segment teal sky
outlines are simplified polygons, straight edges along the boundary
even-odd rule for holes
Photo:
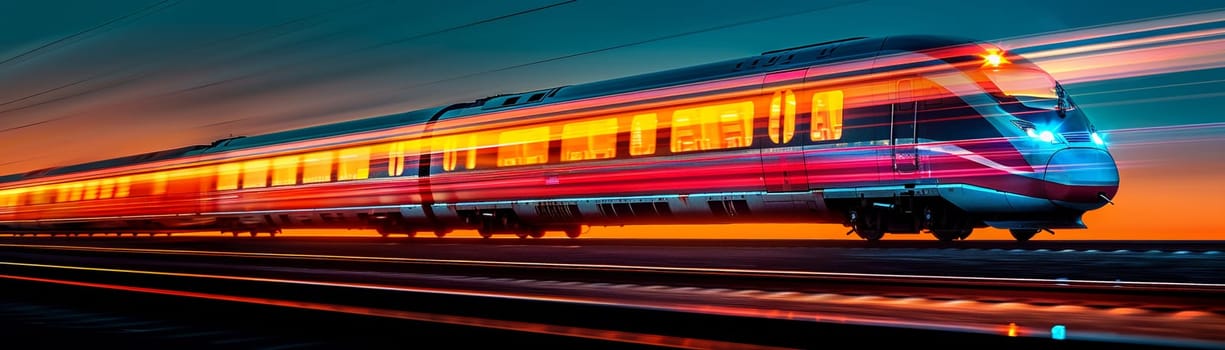
[[[0,156],[0,173],[10,173],[208,142],[232,135],[251,135],[477,99],[485,96],[594,81],[757,54],[764,51],[847,37],[904,34],[956,35],[1007,44],[1010,39],[1224,8],[1220,1],[1068,1],[984,2],[946,1],[493,1],[292,1],[110,0],[0,2]],[[1068,89],[1102,130],[1225,122],[1217,107],[1225,89],[1225,69],[1217,68],[1068,85]],[[1221,140],[1220,128],[1210,128],[1195,136]]]

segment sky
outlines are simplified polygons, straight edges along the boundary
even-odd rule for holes
[[[1107,138],[1120,167],[1121,187],[1113,205],[1086,214],[1087,230],[1066,230],[1034,239],[1225,239],[1223,170],[1225,159],[1225,120],[1218,103],[1225,95],[1225,5],[1217,1],[1070,1],[982,2],[948,1],[591,1],[255,1],[149,0],[61,1],[0,1],[0,175],[210,142],[231,136],[254,135],[473,100],[488,96],[582,83],[755,55],[765,51],[849,37],[906,34],[954,35],[987,41],[1031,58],[1058,78]],[[841,238],[847,229],[836,225],[780,225],[730,227],[735,236]],[[710,231],[695,227],[592,228],[594,235],[700,235]],[[1006,238],[1006,232],[982,229],[974,238]]]

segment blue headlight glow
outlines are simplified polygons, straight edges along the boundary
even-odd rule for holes
[[[1104,145],[1104,141],[1102,137],[1096,132],[1092,132],[1090,136],[1092,141],[1096,144],[1099,145]]]
[[[1051,335],[1052,339],[1058,340],[1062,340],[1066,339],[1066,327],[1063,325],[1054,325],[1051,330]]]
[[[1055,140],[1055,136],[1053,132],[1049,131],[1043,131],[1039,133],[1038,138],[1043,141],[1048,142],[1054,142]]]

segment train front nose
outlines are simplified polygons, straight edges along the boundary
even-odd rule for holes
[[[1061,206],[1083,210],[1100,208],[1112,200],[1117,192],[1119,181],[1118,169],[1113,158],[1106,150],[1097,148],[1068,148],[1059,151],[1052,155],[1045,170],[1046,193],[1052,202]]]

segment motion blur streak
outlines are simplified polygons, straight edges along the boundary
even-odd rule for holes
[[[165,295],[284,307],[409,320],[507,330],[523,332],[603,340],[619,342],[694,349],[730,348],[741,349],[779,349],[774,347],[699,339],[563,326],[537,323],[510,321],[375,308],[300,301],[240,296],[121,285],[63,280],[0,274],[0,278],[27,281]],[[98,269],[113,272],[151,273],[146,271],[133,271]],[[57,267],[48,265],[43,265],[39,267]],[[209,277],[203,275],[190,277]]]
[[[162,254],[295,259],[360,261],[375,261],[401,263],[452,264],[504,267],[508,266],[559,269],[588,269],[651,272],[676,272],[717,275],[751,275],[758,276],[769,275],[836,279],[881,280],[885,279],[915,281],[946,282],[961,284],[984,284],[1001,285],[1005,284],[1076,285],[1118,288],[1123,287],[1165,289],[1225,289],[1225,284],[1096,280],[1009,278],[955,276],[909,274],[883,274],[754,269],[709,268],[596,264],[567,264],[532,262],[473,260],[404,258],[270,253],[244,253],[213,251],[197,251],[63,246],[0,244],[0,247],[26,247],[50,249]],[[290,283],[298,283],[291,280],[287,280],[138,271],[1,262],[0,265],[48,267],[102,271],[140,273],[192,277],[220,278],[255,281]],[[346,284],[346,286],[368,286]],[[317,282],[302,282],[312,284]]]
[[[1225,67],[1225,57],[1219,54],[1225,51],[1225,10],[1207,12],[1095,27],[1002,40],[1001,46],[1030,59],[1064,83],[1080,83],[1218,68]]]

